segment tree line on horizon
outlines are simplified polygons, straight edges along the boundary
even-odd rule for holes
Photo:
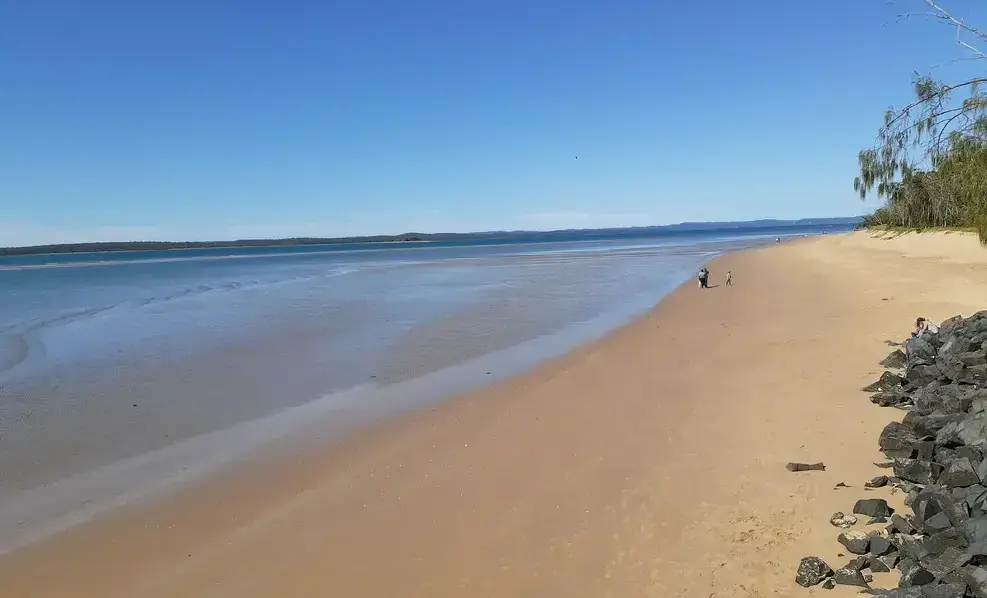
[[[887,110],[873,147],[860,151],[858,158],[860,173],[854,180],[854,188],[863,200],[872,192],[884,200],[881,206],[864,218],[863,226],[909,229],[945,228],[971,228],[976,230],[982,243],[987,245],[987,96],[981,88],[987,81],[982,66],[987,56],[981,48],[987,48],[987,33],[971,25],[933,0],[921,0],[932,12],[901,14],[899,18],[928,18],[956,29],[958,42],[968,55],[958,60],[973,64],[969,78],[957,81],[939,81],[928,75],[917,76],[914,82],[915,99],[903,108]]]

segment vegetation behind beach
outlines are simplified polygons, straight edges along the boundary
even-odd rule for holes
[[[926,18],[956,29],[956,39],[965,55],[957,60],[972,66],[966,70],[969,76],[963,80],[940,81],[928,75],[918,76],[913,83],[915,99],[905,107],[888,109],[874,146],[859,152],[860,173],[853,182],[862,199],[874,193],[885,202],[864,220],[864,227],[886,227],[903,229],[970,228],[976,230],[982,243],[987,244],[987,95],[981,87],[987,80],[983,68],[987,46],[987,33],[931,0],[922,0],[932,12],[900,16]]]

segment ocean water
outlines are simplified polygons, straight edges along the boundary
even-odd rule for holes
[[[421,405],[522,370],[610,330],[643,312],[719,252],[771,243],[777,238],[842,231],[840,227],[821,226],[675,233],[649,237],[576,234],[565,240],[517,243],[384,244],[0,257],[0,550],[18,545],[180,480],[188,479],[243,456],[250,450],[306,427],[341,433],[382,416]]]

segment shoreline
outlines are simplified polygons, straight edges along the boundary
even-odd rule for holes
[[[403,381],[384,385],[369,383],[332,392],[323,397],[197,436],[143,454],[120,460],[6,497],[0,508],[0,556],[98,519],[118,509],[158,502],[191,488],[210,483],[213,476],[235,475],[254,459],[290,455],[307,446],[316,445],[319,451],[331,451],[336,444],[403,414],[429,408],[493,384],[501,383],[553,362],[586,345],[593,345],[645,315],[656,302],[645,299],[647,306],[641,301],[630,301],[619,308],[550,333]],[[379,408],[360,407],[361,402],[386,405]],[[675,283],[660,296],[660,300],[682,283]],[[206,459],[192,459],[199,454],[209,455]]]
[[[814,238],[721,256],[710,263],[715,285],[732,269],[736,287],[700,293],[689,281],[623,328],[514,378],[375,425],[327,450],[314,445],[296,454],[261,457],[245,469],[156,503],[124,510],[0,558],[0,574],[17,595],[135,596],[308,595],[319,590],[364,596],[547,595],[798,595],[793,568],[805,553],[837,561],[829,515],[850,506],[833,486],[840,481],[856,486],[875,474],[876,434],[888,419],[858,388],[871,381],[887,348],[882,340],[902,337],[916,311],[937,320],[987,303],[987,286],[967,278],[986,267],[966,261],[944,265],[924,249],[903,262],[901,246],[876,252],[864,234]],[[827,462],[827,472],[791,474],[783,464],[798,460]],[[969,281],[959,294],[934,283]],[[917,280],[926,284],[921,293],[909,293]]]

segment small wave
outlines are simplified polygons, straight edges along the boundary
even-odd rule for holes
[[[24,362],[27,358],[30,352],[29,344],[22,335],[2,335],[0,338],[0,373],[6,372]]]

